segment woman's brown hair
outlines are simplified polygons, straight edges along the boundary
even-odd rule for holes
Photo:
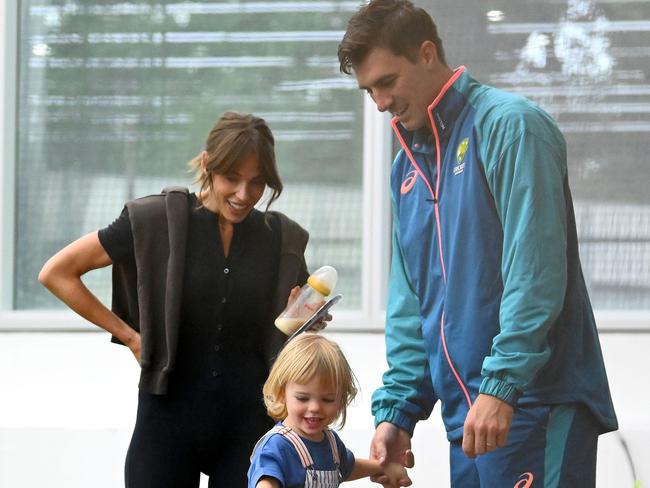
[[[203,156],[203,151],[189,162],[196,175],[195,183],[200,185],[199,195],[212,188],[212,178],[214,174],[225,175],[232,174],[243,159],[252,153],[256,154],[260,165],[260,171],[265,183],[272,191],[266,209],[280,196],[283,186],[278,173],[274,147],[274,138],[270,129],[264,119],[253,115],[234,112],[225,112],[216,122],[210,132],[206,141],[204,150],[208,157]]]

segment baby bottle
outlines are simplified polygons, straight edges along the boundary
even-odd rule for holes
[[[289,336],[295,332],[322,304],[331,293],[337,281],[337,273],[334,267],[325,265],[320,268],[310,275],[306,283],[301,289],[297,299],[282,312],[275,320],[275,326],[286,335]]]

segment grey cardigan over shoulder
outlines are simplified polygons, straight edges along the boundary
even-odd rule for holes
[[[183,187],[168,187],[161,193],[126,202],[133,235],[135,264],[120,263],[113,265],[112,311],[141,334],[141,371],[139,388],[151,394],[166,394],[169,374],[174,368],[180,323],[180,308],[190,207],[188,189]],[[309,235],[300,225],[278,212],[267,212],[268,218],[278,220],[281,233],[281,247],[278,271],[277,285],[274,291],[272,315],[278,315],[286,305],[290,291],[294,286],[303,284],[308,276],[304,255]],[[287,337],[271,325],[263,340],[265,359],[270,364]],[[113,342],[120,342],[113,336]]]

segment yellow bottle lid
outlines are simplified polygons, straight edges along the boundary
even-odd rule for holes
[[[323,281],[317,277],[312,275],[308,278],[307,282],[309,285],[323,295],[328,296],[331,292],[331,288]]]
[[[329,296],[336,284],[337,278],[337,271],[331,266],[326,265],[320,268],[310,275],[307,281],[309,285],[320,293],[325,296]]]

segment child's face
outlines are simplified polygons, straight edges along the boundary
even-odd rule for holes
[[[323,431],[336,419],[339,409],[340,403],[337,397],[337,393],[334,388],[324,386],[317,377],[305,384],[288,383],[285,390],[285,400],[288,414],[283,423],[305,438],[315,441],[320,441],[323,437]]]

